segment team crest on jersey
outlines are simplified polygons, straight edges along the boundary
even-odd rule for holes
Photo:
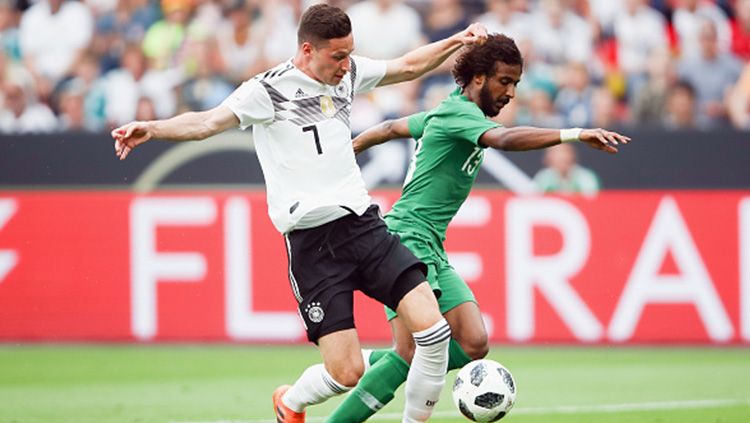
[[[345,97],[348,95],[347,90],[348,92],[347,87],[345,83],[341,82],[341,83],[337,85],[334,89],[335,94],[340,97]]]
[[[325,318],[325,314],[322,308],[320,307],[321,303],[319,302],[312,302],[307,305],[305,310],[307,314],[310,321],[314,323],[319,323]]]
[[[328,118],[333,117],[336,113],[336,108],[334,104],[333,99],[329,96],[320,96],[320,105],[322,113]]]

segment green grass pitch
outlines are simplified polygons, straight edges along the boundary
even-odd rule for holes
[[[67,422],[248,423],[273,422],[269,395],[277,385],[292,382],[305,367],[320,360],[317,352],[312,345],[266,347],[243,345],[113,345],[19,345],[1,344],[0,349],[0,422]],[[489,357],[506,365],[513,373],[518,386],[518,401],[513,411],[503,421],[518,423],[543,422],[655,422],[750,422],[750,351],[746,348],[722,348],[548,347],[544,346],[522,347],[495,345]],[[449,389],[455,372],[450,375],[432,422],[464,422],[452,405]],[[398,422],[404,397],[399,396],[370,421]],[[308,422],[321,422],[338,401],[333,400],[308,410]]]

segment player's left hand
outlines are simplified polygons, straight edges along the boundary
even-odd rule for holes
[[[488,37],[488,33],[487,29],[483,24],[479,23],[472,23],[463,31],[457,34],[464,45],[478,44],[481,45],[486,41]]]
[[[610,153],[616,153],[619,151],[615,146],[619,144],[628,144],[632,139],[616,132],[598,128],[594,129],[583,129],[579,137],[580,141],[587,144],[591,147]]]

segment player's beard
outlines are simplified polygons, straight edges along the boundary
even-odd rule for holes
[[[479,106],[485,115],[489,117],[495,117],[500,112],[500,108],[496,106],[496,102],[491,93],[488,84],[486,79],[480,90],[480,94],[479,98],[480,102]]]

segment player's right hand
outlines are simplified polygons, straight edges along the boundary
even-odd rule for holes
[[[479,23],[472,23],[463,31],[458,34],[461,40],[462,44],[466,45],[477,44],[481,45],[486,41],[488,37],[488,33],[487,29],[483,24]]]
[[[138,121],[126,124],[111,131],[111,135],[114,140],[114,147],[116,156],[121,160],[125,159],[133,148],[147,141],[153,137],[149,129],[148,122],[136,122]]]

